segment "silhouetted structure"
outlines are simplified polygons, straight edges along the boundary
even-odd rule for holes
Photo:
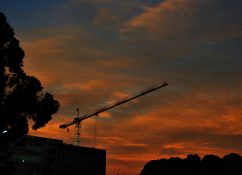
[[[116,101],[112,103],[102,107],[90,113],[86,114],[82,116],[79,115],[79,108],[77,108],[77,116],[73,121],[60,125],[60,128],[64,128],[63,129],[74,124],[77,126],[75,126],[76,130],[75,132],[76,138],[76,144],[79,145],[80,141],[80,126],[82,121],[94,116],[98,116],[101,113],[105,111],[107,111],[115,107],[123,104],[135,99],[152,92],[157,90],[163,87],[168,85],[168,83],[164,82],[161,84],[157,84],[150,87],[141,91],[134,95],[125,97]]]
[[[32,136],[25,136],[16,143],[12,143],[9,147],[8,151],[9,157],[7,161],[14,165],[15,171],[14,175],[80,175],[105,175],[106,167],[106,151],[104,150],[92,148],[82,147],[66,144],[59,140],[52,139]]]
[[[238,175],[242,174],[242,157],[239,155],[235,153],[230,153],[232,154],[225,155],[222,160],[219,156],[213,155],[207,155],[202,158],[204,159],[201,159],[198,155],[194,154],[196,155],[191,154],[186,157],[188,158],[183,159],[176,157],[172,157],[168,159],[153,160],[147,163],[144,167],[140,174],[141,175]]]

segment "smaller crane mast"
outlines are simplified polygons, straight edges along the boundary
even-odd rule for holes
[[[77,122],[75,126],[75,133],[76,139],[75,144],[78,145],[80,144],[80,136],[81,122]],[[79,112],[79,108],[77,108],[77,115],[76,119],[79,120],[80,118]]]
[[[126,97],[116,101],[108,105],[102,107],[98,109],[91,113],[87,114],[84,115],[80,117],[79,114],[79,108],[77,108],[77,117],[72,121],[71,122],[60,125],[59,127],[63,129],[74,124],[77,126],[75,126],[76,130],[75,131],[76,141],[75,141],[78,146],[80,142],[80,134],[81,122],[84,120],[89,118],[93,116],[97,116],[101,113],[108,110],[120,105],[128,102],[132,100],[142,96],[159,89],[163,87],[168,85],[168,83],[164,82],[165,83],[155,85],[141,91],[135,95]]]

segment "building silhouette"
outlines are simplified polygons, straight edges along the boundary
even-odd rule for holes
[[[106,169],[106,151],[104,150],[92,148],[82,147],[72,145],[63,143],[63,141],[54,139],[32,136],[28,136],[26,135],[17,142],[15,143],[11,143],[8,148],[8,161],[14,165],[15,171],[14,175],[78,175],[105,175]]]

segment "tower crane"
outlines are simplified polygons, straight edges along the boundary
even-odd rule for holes
[[[77,108],[77,117],[73,120],[70,122],[63,124],[59,126],[60,128],[64,129],[74,124],[76,125],[75,128],[76,128],[75,132],[76,138],[76,144],[79,145],[80,141],[80,132],[81,122],[84,120],[94,116],[98,116],[99,114],[103,112],[111,109],[115,107],[128,102],[142,96],[152,92],[161,88],[168,85],[168,83],[164,82],[163,83],[154,85],[141,91],[138,93],[132,96],[128,96],[118,100],[108,105],[102,107],[90,113],[84,115],[80,117],[79,112],[79,108]]]

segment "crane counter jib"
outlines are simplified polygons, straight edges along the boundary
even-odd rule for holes
[[[118,100],[109,105],[104,106],[98,109],[91,113],[84,115],[80,117],[74,118],[74,120],[68,123],[67,123],[60,125],[60,128],[66,128],[71,125],[79,123],[84,120],[91,117],[96,115],[96,116],[101,113],[115,107],[125,103],[132,100],[149,93],[159,89],[163,87],[168,85],[168,83],[164,82],[165,83],[155,85],[145,89],[141,91],[135,95],[126,97]]]

